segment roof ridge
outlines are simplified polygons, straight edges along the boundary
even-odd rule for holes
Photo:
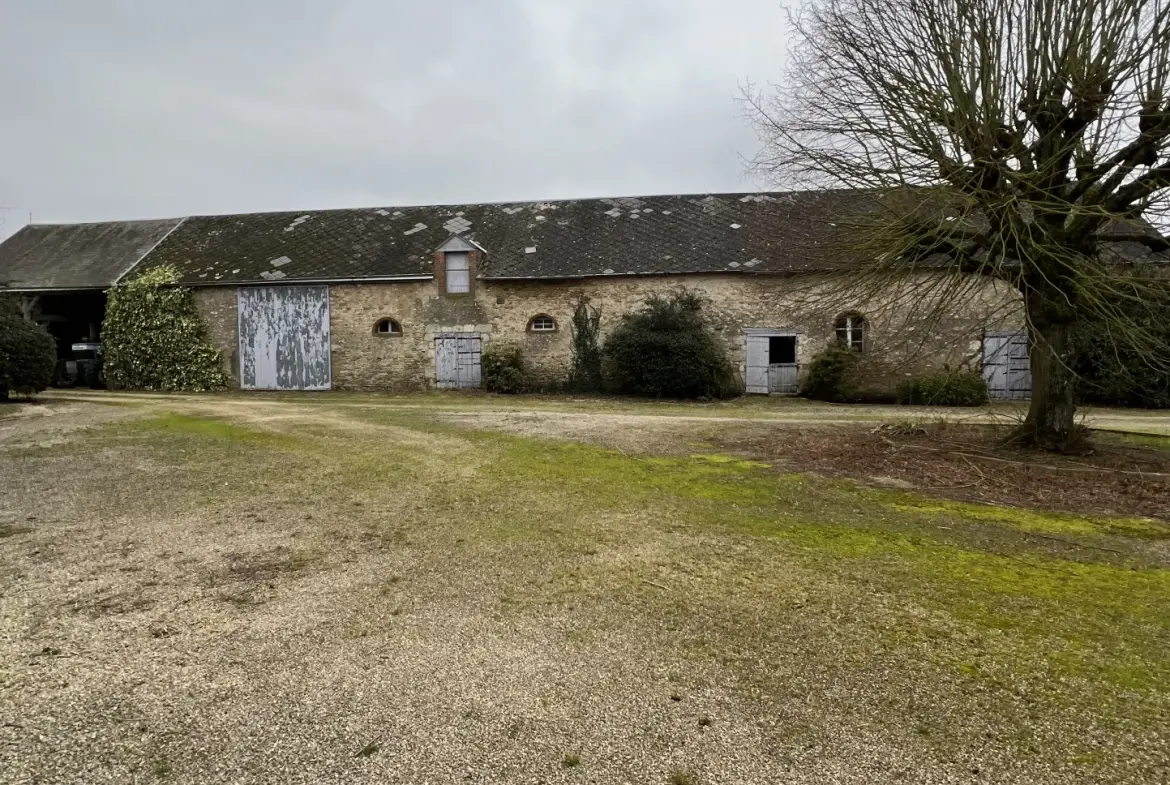
[[[248,212],[194,213],[186,217],[193,218],[214,218],[264,216],[303,213],[320,214],[384,209],[389,210],[481,207],[501,207],[515,205],[544,204],[564,204],[582,202],[600,202],[633,199],[690,199],[707,197],[728,198],[763,195],[777,197],[797,195],[861,192],[865,189],[827,188],[823,189],[807,189],[773,190],[762,189],[738,191],[719,191],[591,196],[470,202],[452,202],[397,204],[367,204],[339,207],[261,210]]]

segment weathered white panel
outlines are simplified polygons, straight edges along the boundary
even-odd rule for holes
[[[328,288],[324,286],[242,287],[238,292],[241,388],[246,389],[273,390],[327,390],[331,387],[329,305]]]
[[[437,336],[435,342],[436,386],[441,389],[450,389],[458,386],[458,357],[457,353],[458,341],[456,337],[450,336]]]
[[[768,369],[768,356],[769,340],[767,336],[759,335],[746,335],[747,356],[746,363],[746,393],[769,394]]]
[[[469,256],[467,252],[451,252],[445,254],[446,274],[446,292],[451,293],[468,293],[470,289]]]

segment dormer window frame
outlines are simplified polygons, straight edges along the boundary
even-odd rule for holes
[[[462,297],[473,294],[480,262],[485,254],[484,249],[473,241],[458,235],[453,235],[436,250],[434,256],[436,282],[438,282],[441,296]]]

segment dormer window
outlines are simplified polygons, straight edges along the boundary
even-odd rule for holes
[[[445,270],[446,292],[450,294],[470,293],[470,265],[468,252],[445,252]]]
[[[473,241],[458,235],[452,235],[449,239],[436,249],[434,255],[435,277],[441,293],[448,295],[459,295],[470,294],[480,265],[485,253],[484,249]]]

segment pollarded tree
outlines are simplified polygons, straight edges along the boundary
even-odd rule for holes
[[[1170,7],[1168,0],[811,0],[792,20],[795,40],[786,82],[766,94],[747,90],[748,109],[763,142],[754,167],[778,182],[869,190],[875,194],[850,237],[863,237],[848,250],[863,259],[858,282],[893,288],[926,265],[951,273],[936,277],[935,297],[916,296],[937,311],[970,294],[968,283],[992,277],[1019,291],[1032,344],[1033,398],[1021,435],[1045,448],[1068,448],[1076,439],[1073,329],[1088,320],[1100,325],[1100,341],[1134,350],[1153,363],[1166,365],[1166,345],[1146,327],[1153,300],[1146,263],[1168,249],[1166,241],[1153,229],[1170,201]]]

